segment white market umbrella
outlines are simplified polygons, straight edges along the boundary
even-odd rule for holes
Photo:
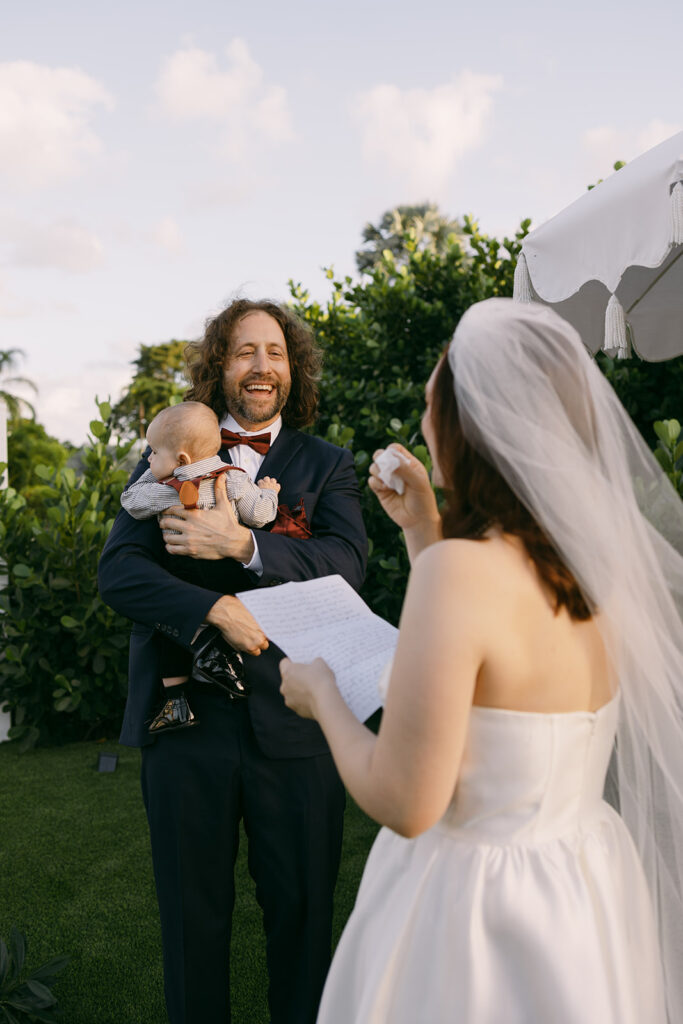
[[[553,306],[557,312],[576,327],[587,347],[594,353],[601,349],[618,358],[627,358],[633,349],[643,360],[660,361],[683,354],[683,132],[680,132],[620,169],[525,238],[515,273],[514,298],[521,302],[540,301]]]

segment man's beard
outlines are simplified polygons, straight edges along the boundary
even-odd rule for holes
[[[279,414],[286,403],[290,393],[291,386],[288,382],[260,381],[255,380],[248,383],[267,383],[273,387],[269,403],[264,401],[251,403],[249,394],[245,392],[241,384],[225,384],[224,389],[227,411],[232,415],[247,422],[257,424],[273,419]]]

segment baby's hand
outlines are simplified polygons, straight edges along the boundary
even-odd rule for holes
[[[268,477],[264,477],[257,482],[257,486],[263,489],[269,489],[275,491],[276,493],[280,491],[281,486],[275,478]]]

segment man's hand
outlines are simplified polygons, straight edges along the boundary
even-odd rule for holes
[[[186,509],[182,506],[172,506],[160,519],[166,550],[171,554],[210,560],[229,558],[247,564],[254,554],[254,543],[250,530],[238,523],[227,495],[225,476],[217,477],[215,488],[215,509]],[[179,533],[168,532],[175,530]]]
[[[218,627],[226,640],[236,649],[255,656],[268,648],[269,644],[264,633],[253,616],[239,599],[230,595],[224,595],[211,607],[206,616],[207,622]]]

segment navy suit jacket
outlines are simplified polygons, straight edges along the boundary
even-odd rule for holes
[[[300,581],[338,573],[357,590],[363,582],[367,553],[367,541],[360,508],[360,494],[351,452],[284,425],[265,458],[259,476],[273,476],[282,484],[278,502],[293,508],[302,502],[313,536],[303,539],[269,531],[268,526],[256,533],[263,571],[260,578],[232,559],[203,560],[167,555],[156,517],[142,522],[120,509],[104,548],[99,567],[99,589],[104,602],[134,622],[131,633],[128,695],[120,740],[123,744],[140,747],[153,741],[146,728],[158,702],[160,681],[158,639],[161,633],[187,649],[210,608],[222,595],[290,581]],[[247,679],[251,686],[249,711],[256,739],[262,753],[271,758],[313,756],[329,749],[316,722],[302,719],[286,707],[280,693],[279,661],[283,653],[273,644],[258,657],[244,656]],[[131,476],[131,483],[149,466],[144,458]],[[223,451],[222,458],[229,463],[229,454]]]

